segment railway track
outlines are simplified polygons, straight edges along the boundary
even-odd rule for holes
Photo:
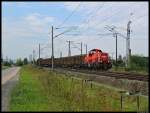
[[[97,75],[94,77],[99,76],[104,76],[113,77],[117,79],[121,79],[136,80],[146,82],[150,81],[149,80],[149,76],[147,75],[138,74],[134,73],[122,73],[124,72],[120,73],[122,72],[117,72],[103,71],[98,71],[83,69],[77,69],[63,68],[63,70],[77,72],[88,74],[92,74]]]

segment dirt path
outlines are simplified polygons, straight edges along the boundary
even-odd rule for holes
[[[1,99],[2,103],[2,106],[1,107],[2,111],[8,111],[9,109],[8,110],[9,107],[10,93],[12,89],[16,84],[19,79],[19,73],[18,73],[20,69],[20,67],[14,67],[4,70],[2,70],[2,101]]]

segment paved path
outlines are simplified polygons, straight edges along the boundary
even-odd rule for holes
[[[2,103],[2,106],[1,107],[2,111],[8,111],[10,97],[10,93],[12,89],[16,84],[19,79],[19,73],[18,73],[20,69],[20,67],[13,67],[8,69],[2,70],[2,78],[1,76],[2,80],[2,101],[1,99]]]

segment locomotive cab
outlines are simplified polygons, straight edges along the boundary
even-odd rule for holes
[[[108,53],[105,53],[103,52],[99,49],[91,49],[93,50],[89,51],[89,53],[85,56],[84,61],[85,66],[92,68],[100,69],[104,68],[102,69],[108,70],[106,69],[111,68],[111,64]]]

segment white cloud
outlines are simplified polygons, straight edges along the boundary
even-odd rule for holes
[[[40,27],[50,23],[54,22],[54,17],[49,16],[45,16],[38,13],[34,13],[32,14],[31,14],[25,17],[25,21],[31,25],[32,27],[32,25],[36,27]]]
[[[2,19],[2,47],[4,52],[5,50],[5,55],[11,56],[12,58],[16,58],[18,56],[22,56],[20,57],[27,56],[29,55],[26,53],[32,53],[32,50],[36,48],[37,44],[40,43],[44,42],[49,39],[48,32],[49,34],[49,26],[53,23],[55,18],[50,16],[43,15],[38,13],[34,13],[23,17],[17,20],[12,22],[4,17]],[[16,55],[14,56],[11,55]]]
[[[54,17],[50,17],[50,15],[48,18],[48,16],[44,18],[44,20],[46,23],[53,22],[54,21]]]

